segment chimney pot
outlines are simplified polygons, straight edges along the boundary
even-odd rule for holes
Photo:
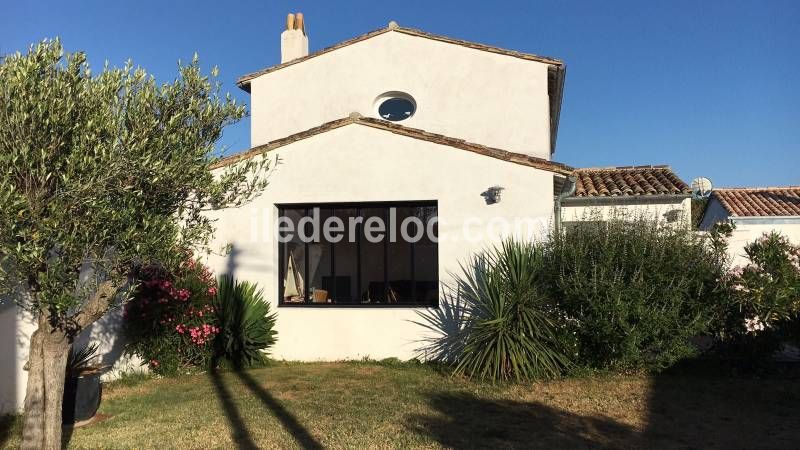
[[[304,20],[303,13],[287,14],[287,29],[281,33],[281,63],[287,62],[307,56],[309,52],[308,38],[304,29]]]

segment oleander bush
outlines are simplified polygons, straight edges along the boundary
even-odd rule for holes
[[[769,357],[784,343],[797,344],[800,340],[800,247],[789,242],[787,238],[775,232],[771,232],[764,235],[744,248],[748,261],[746,265],[734,267],[729,273],[729,281],[733,288],[725,323],[724,336],[728,351],[734,350],[736,356],[754,360],[759,360]]]
[[[685,357],[696,353],[690,338],[713,331],[729,292],[725,282],[726,262],[719,252],[706,238],[686,229],[642,218],[583,223],[560,233],[553,233],[546,245],[548,282],[551,299],[570,320],[578,341],[578,364],[592,368],[619,370],[662,369]]]
[[[125,351],[140,357],[154,373],[172,375],[191,367],[208,368],[214,359],[214,340],[220,332],[220,324],[212,301],[217,291],[216,283],[210,269],[190,257],[177,268],[171,271],[163,267],[154,265],[143,268],[139,275],[139,284],[131,301],[126,303],[124,311],[124,328],[128,343]]]
[[[256,285],[245,281],[237,281],[227,275],[215,280],[210,270],[199,261],[189,257],[172,271],[160,266],[148,266],[140,271],[140,281],[132,300],[126,304],[124,312],[125,324],[124,328],[128,343],[125,351],[140,357],[154,373],[173,375],[195,368],[206,369],[222,364],[237,369],[260,365],[265,362],[266,350],[276,341],[275,314],[270,314],[269,305]]]

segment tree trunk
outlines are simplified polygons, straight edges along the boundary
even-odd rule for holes
[[[67,358],[72,339],[107,312],[119,286],[113,281],[105,281],[99,285],[96,291],[83,306],[82,310],[70,317],[51,317],[48,310],[40,311],[37,329],[31,337],[28,366],[28,378],[24,408],[22,450],[55,450],[61,448],[62,408]],[[51,326],[51,319],[59,323],[60,327]]]
[[[62,406],[66,365],[70,343],[69,339],[65,332],[52,329],[45,320],[40,319],[38,328],[31,338],[27,387],[24,407],[25,411],[21,450],[35,449],[56,450],[61,448],[62,414]]]

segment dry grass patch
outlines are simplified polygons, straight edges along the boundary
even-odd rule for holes
[[[491,385],[453,378],[427,366],[356,362],[352,363],[277,363],[270,367],[238,373],[199,374],[173,379],[128,380],[109,385],[100,411],[111,418],[74,431],[70,437],[70,448],[373,448],[578,448],[608,446],[625,448],[736,447],[792,447],[800,438],[800,420],[796,412],[800,391],[797,381],[679,376],[602,376],[525,384]],[[6,427],[6,446],[16,446],[19,429]]]

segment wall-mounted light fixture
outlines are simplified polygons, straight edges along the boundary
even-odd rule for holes
[[[484,197],[484,198],[487,205],[495,204],[500,202],[501,198],[501,193],[504,189],[503,187],[495,185],[495,186],[490,187],[480,195]]]

